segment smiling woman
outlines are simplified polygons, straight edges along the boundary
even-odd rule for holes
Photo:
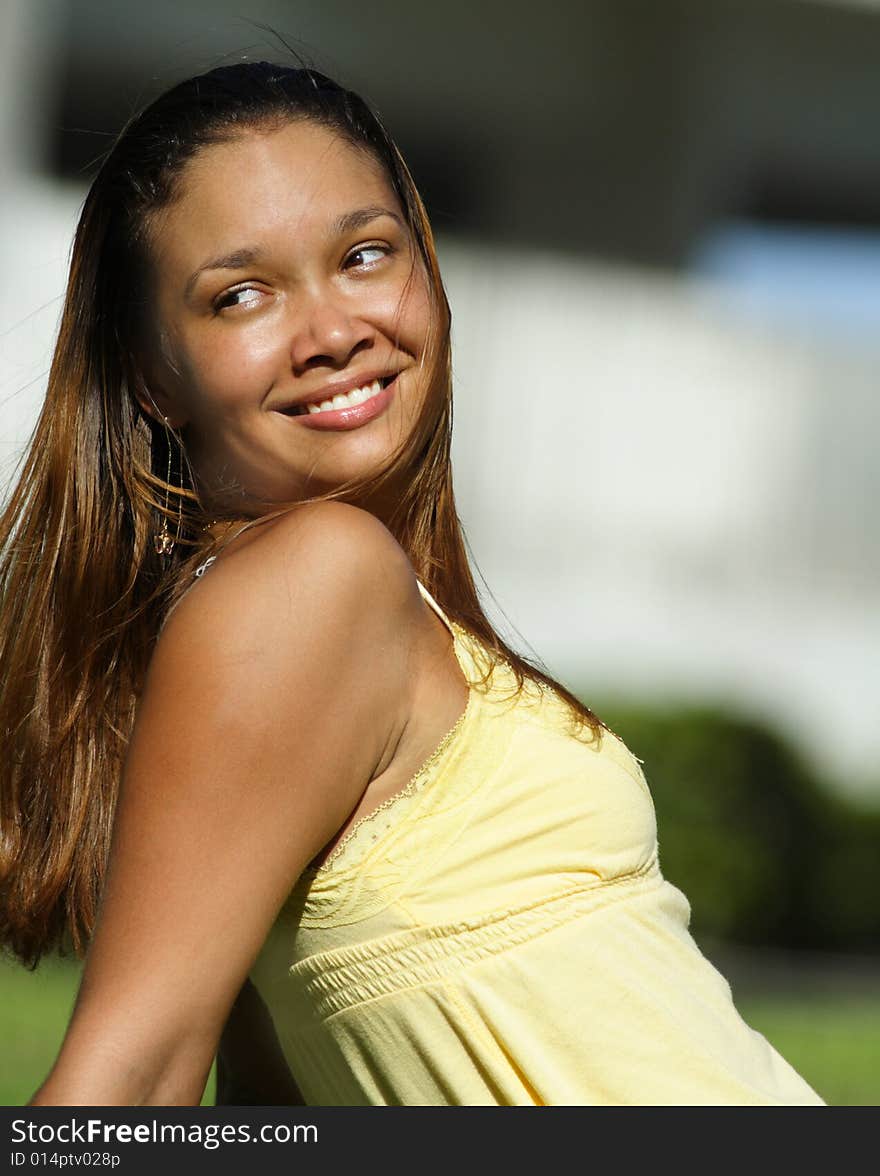
[[[68,941],[85,959],[82,985],[60,1054],[33,1104],[198,1104],[215,1054],[220,1102],[271,1104],[821,1103],[817,1095],[737,1013],[728,987],[688,935],[688,902],[660,873],[653,805],[638,760],[569,690],[506,646],[484,615],[467,561],[451,480],[450,318],[425,211],[397,149],[364,101],[314,71],[259,63],[219,68],[168,91],[127,126],[106,158],[83,207],[46,402],[20,479],[0,524],[0,941],[29,964]]]
[[[160,413],[183,437],[201,498],[215,510],[224,505],[215,493],[235,451],[235,487],[255,508],[334,490],[342,483],[372,474],[394,455],[412,433],[429,387],[424,364],[430,336],[432,303],[429,280],[389,178],[376,159],[323,126],[301,120],[216,143],[189,162],[181,175],[177,197],[150,235],[154,263],[149,382],[137,395],[146,414]]]
[[[437,303],[426,266],[386,169],[368,152],[315,121],[298,119],[255,129],[202,150],[181,169],[174,201],[145,229],[150,257],[150,306],[142,346],[148,379],[135,393],[143,412],[165,421],[181,434],[200,499],[214,514],[230,505],[260,513],[269,505],[321,494],[372,475],[394,456],[413,433],[431,383],[426,364]]]

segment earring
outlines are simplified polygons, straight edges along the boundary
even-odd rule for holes
[[[172,450],[171,435],[168,425],[168,417],[163,417],[166,427],[166,442],[168,450],[168,464],[166,480],[164,510],[162,516],[162,522],[160,530],[154,534],[154,549],[158,555],[170,555],[180,537],[181,523],[181,497],[178,498],[178,509],[176,535],[172,538],[168,526],[169,497],[171,477],[171,460]]]

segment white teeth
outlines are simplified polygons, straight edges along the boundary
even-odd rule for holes
[[[352,390],[346,394],[341,393],[318,404],[312,403],[306,406],[309,413],[316,413],[326,411],[334,411],[347,407],[351,407],[363,403],[377,395],[382,391],[382,382],[377,379],[371,383]]]

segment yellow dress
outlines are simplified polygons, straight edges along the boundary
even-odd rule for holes
[[[471,687],[465,712],[405,790],[354,826],[321,867],[307,869],[288,898],[250,974],[268,1006],[292,1072],[308,1105],[823,1105],[822,1100],[734,1007],[729,986],[689,936],[689,902],[660,873],[653,803],[639,763],[616,736],[604,732],[600,743],[570,731],[567,708],[553,691],[529,681],[521,698],[511,702],[512,670],[505,662],[495,666],[486,690],[478,686],[489,657],[475,637],[448,619],[421,583],[421,594],[452,631],[457,659]]]

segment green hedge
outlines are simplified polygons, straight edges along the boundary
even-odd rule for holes
[[[755,946],[866,951],[880,949],[880,810],[859,807],[831,793],[780,735],[763,723],[715,709],[609,703],[595,709],[641,760],[656,804],[661,867],[666,877],[686,894],[692,906],[693,933]]]

